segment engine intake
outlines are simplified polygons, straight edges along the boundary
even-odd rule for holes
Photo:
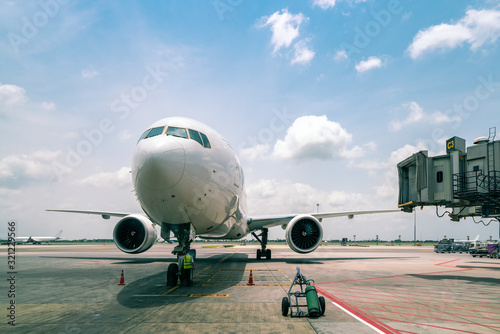
[[[323,234],[321,224],[315,217],[308,215],[300,215],[295,217],[288,223],[285,234],[287,243],[292,250],[298,253],[309,253],[318,248],[321,242]]]
[[[115,226],[113,234],[114,241],[117,247],[122,251],[126,253],[141,253],[147,251],[153,245],[157,238],[156,230],[153,223],[148,218],[141,215],[128,215],[120,220]]]

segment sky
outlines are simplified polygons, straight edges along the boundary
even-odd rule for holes
[[[45,0],[30,2],[8,0],[0,2],[0,214],[5,233],[8,220],[15,220],[18,236],[51,236],[62,230],[66,239],[111,238],[117,219],[103,220],[97,216],[50,213],[44,209],[73,209],[130,212],[141,212],[133,191],[130,174],[131,159],[138,137],[154,122],[165,117],[178,116],[194,118],[214,128],[232,144],[244,167],[249,215],[387,209],[396,209],[398,192],[397,163],[419,150],[428,150],[431,156],[445,153],[445,141],[454,136],[465,138],[469,147],[478,136],[488,136],[489,127],[499,126],[500,86],[500,1],[412,1],[336,0],[280,1],[220,0],[205,1],[93,1]],[[329,219],[323,223],[324,239],[352,238],[394,240],[414,240],[414,217],[417,225],[417,239],[436,240],[445,236],[460,239],[481,234],[481,239],[498,238],[499,223],[475,224],[470,218],[456,222],[436,216],[435,207],[427,207],[413,215],[401,213]],[[285,238],[280,227],[271,229],[271,238]]]

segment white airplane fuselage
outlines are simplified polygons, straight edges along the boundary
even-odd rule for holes
[[[132,178],[137,198],[144,211],[155,224],[163,223],[176,225],[190,223],[197,236],[211,238],[240,239],[249,233],[246,211],[246,198],[244,188],[243,172],[239,160],[230,145],[217,132],[203,124],[194,120],[176,117],[163,119],[153,124],[150,129],[162,130],[161,134],[139,139],[136,147],[132,163]],[[185,129],[189,137],[165,134],[169,128]],[[198,138],[195,132],[200,133],[208,139],[209,144],[192,138]]]

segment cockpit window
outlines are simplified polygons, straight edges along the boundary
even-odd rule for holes
[[[170,135],[178,137],[180,137],[188,139],[188,137],[187,130],[184,128],[182,128],[170,126],[167,128],[166,135]]]
[[[203,142],[198,131],[192,130],[193,129],[188,129],[189,134],[191,139],[192,139],[196,141],[201,145],[203,146]]]
[[[210,142],[209,141],[206,135],[200,132],[200,134],[202,138],[203,142],[203,146],[206,148],[211,148]]]
[[[155,127],[157,128],[152,128],[150,132],[144,137],[147,138],[148,138],[162,134],[164,127]]]
[[[146,136],[150,131],[152,129],[147,129],[141,136],[138,141],[138,142],[146,137]]]

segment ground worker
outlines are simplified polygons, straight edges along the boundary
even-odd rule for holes
[[[193,278],[194,264],[194,260],[192,256],[188,253],[184,252],[182,252],[180,257],[179,258],[179,266],[181,273],[181,284],[185,286],[189,286],[192,285]]]

